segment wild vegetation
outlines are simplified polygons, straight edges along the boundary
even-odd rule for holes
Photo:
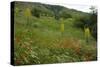
[[[57,5],[52,5],[37,3],[18,2],[15,2],[14,15],[14,63],[15,65],[30,64],[41,64],[60,63],[73,62],[88,61],[92,61],[97,59],[97,49],[96,45],[97,33],[97,11],[96,13],[93,7],[91,11],[91,13],[87,13],[83,12]],[[89,32],[85,34],[84,29],[87,28],[91,31],[87,31]],[[88,44],[87,41],[87,36],[89,35],[88,40]],[[91,19],[92,18],[94,19]]]

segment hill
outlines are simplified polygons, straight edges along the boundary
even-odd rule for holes
[[[72,9],[57,5],[52,5],[39,3],[23,2],[13,2],[15,3],[14,14],[14,63],[15,65],[30,64],[41,64],[60,63],[73,62],[88,61],[92,61],[97,60],[97,54],[96,50],[97,50],[96,44],[96,40],[93,38],[91,34],[88,35],[91,35],[87,38],[85,37],[85,33],[83,28],[79,28],[82,27],[84,27],[86,23],[85,22],[85,21],[89,23],[87,20],[90,15],[91,15],[90,13],[86,13]],[[88,43],[87,41],[88,39]]]

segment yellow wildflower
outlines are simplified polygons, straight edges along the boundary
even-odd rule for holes
[[[26,8],[24,14],[26,17],[30,17],[31,15],[31,10],[28,8]]]
[[[61,23],[61,32],[64,32],[64,23]]]
[[[90,37],[90,29],[89,28],[85,28],[85,35],[86,37]]]

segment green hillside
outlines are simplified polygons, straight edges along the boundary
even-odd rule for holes
[[[97,58],[97,54],[96,50],[97,50],[96,44],[96,40],[94,36],[93,35],[97,36],[96,35],[94,32],[94,30],[96,27],[96,22],[94,23],[90,22],[92,23],[89,24],[88,18],[91,18],[91,13],[87,13],[79,11],[61,6],[57,5],[53,5],[38,3],[33,2],[35,3],[28,2],[30,3],[24,2],[15,2],[14,15],[14,52],[14,63],[15,65],[28,64],[42,64],[59,63],[76,62],[85,61],[89,61],[96,60]],[[90,33],[88,38],[88,42],[87,43],[87,38],[85,37],[84,28],[87,24],[90,29]],[[61,29],[64,28],[64,30]]]

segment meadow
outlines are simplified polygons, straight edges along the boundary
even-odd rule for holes
[[[83,30],[74,26],[75,21],[76,22],[74,18],[69,18],[60,20],[56,20],[54,17],[46,16],[42,16],[38,18],[34,16],[32,16],[27,20],[25,16],[21,15],[15,15],[14,20],[14,64],[17,65],[35,64],[43,64],[60,63],[75,62],[92,61],[97,60],[97,51],[96,40],[91,36],[89,37],[89,41],[87,44],[86,39]],[[64,24],[64,30],[65,31],[61,32],[61,22],[65,23]]]

